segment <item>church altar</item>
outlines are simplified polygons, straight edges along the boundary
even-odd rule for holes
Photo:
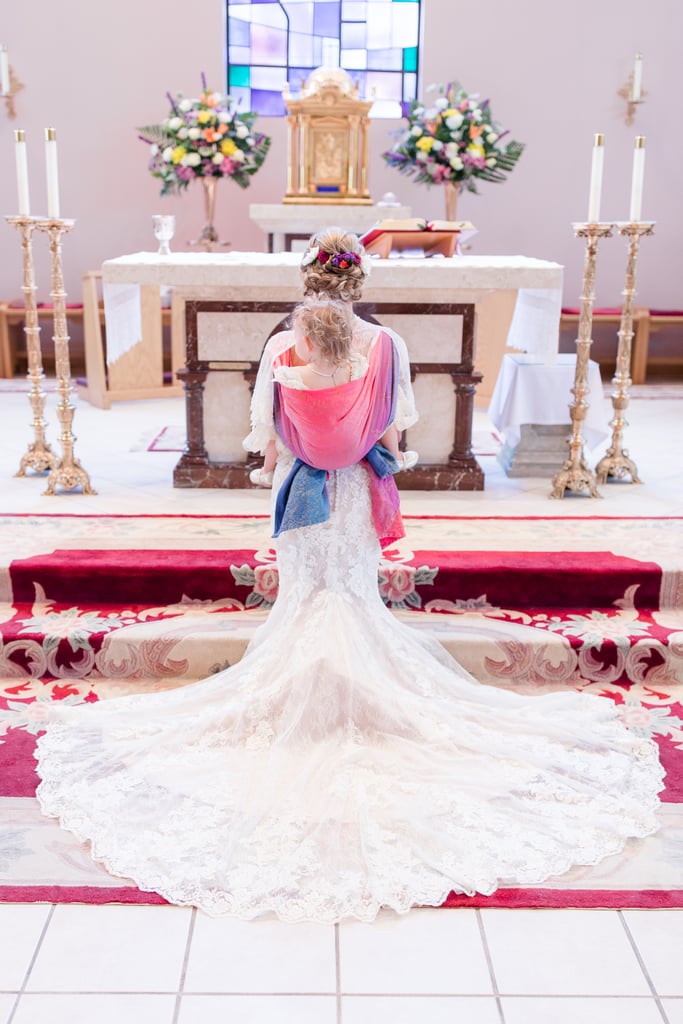
[[[358,314],[396,330],[404,337],[409,351],[420,421],[406,433],[407,446],[421,452],[418,468],[399,477],[400,486],[416,489],[479,490],[484,486],[483,473],[471,450],[472,413],[476,390],[478,404],[487,407],[509,337],[543,363],[556,361],[563,272],[560,265],[523,256],[505,257],[459,256],[452,258],[374,259]],[[142,252],[106,261],[102,268],[104,288],[115,287],[118,297],[106,326],[114,345],[139,300],[139,288],[171,288],[174,329],[184,332],[185,365],[178,373],[186,391],[187,447],[173,474],[176,487],[248,487],[248,470],[256,464],[240,446],[248,431],[250,394],[263,346],[301,296],[300,253],[172,253],[169,257]]]
[[[249,216],[267,235],[268,252],[295,251],[305,248],[305,243],[311,235],[320,229],[322,222],[332,225],[341,224],[347,230],[362,234],[383,218],[405,219],[411,217],[411,208],[404,206],[360,205],[347,204],[343,205],[326,204],[323,208],[315,204],[300,204],[296,205],[259,203],[249,205]]]

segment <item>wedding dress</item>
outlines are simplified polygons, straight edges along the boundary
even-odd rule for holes
[[[42,809],[92,846],[92,855],[114,873],[175,903],[248,918],[270,912],[287,921],[333,922],[349,915],[370,922],[382,906],[402,912],[415,905],[440,905],[450,892],[491,894],[497,887],[539,883],[577,864],[590,865],[620,850],[629,839],[654,833],[663,774],[654,744],[627,732],[610,701],[570,691],[532,698],[477,683],[437,642],[399,622],[383,604],[377,586],[379,546],[372,522],[366,467],[361,464],[329,474],[330,520],[284,533],[277,540],[280,596],[240,662],[206,680],[165,693],[125,697],[78,708],[54,708],[37,748]],[[285,452],[276,468],[276,490],[290,466]]]

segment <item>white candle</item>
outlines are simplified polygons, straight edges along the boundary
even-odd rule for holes
[[[10,93],[10,78],[8,53],[4,44],[0,44],[0,94],[7,97]]]
[[[629,220],[632,223],[639,222],[641,218],[645,154],[645,140],[644,136],[637,136],[635,142],[633,165]]]
[[[60,215],[59,190],[58,174],[56,132],[54,128],[46,128],[46,142],[45,146],[46,152],[47,190],[48,208],[48,217],[58,219]]]
[[[604,135],[596,132],[592,158],[589,197],[588,222],[595,223],[599,221],[602,183],[604,156]]]
[[[631,101],[636,102],[641,99],[642,87],[642,73],[643,57],[641,53],[636,54],[633,75]]]
[[[30,211],[28,170],[25,134],[24,130],[15,130],[15,150],[17,181],[18,199],[18,212],[20,216],[29,217]]]

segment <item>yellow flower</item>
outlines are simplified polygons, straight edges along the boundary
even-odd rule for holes
[[[172,156],[172,162],[175,164],[179,164],[186,152],[186,148],[183,146],[178,146],[173,149]]]
[[[444,119],[455,114],[460,112],[455,108],[449,108],[441,111],[441,117]]]
[[[238,148],[235,143],[233,139],[224,139],[221,144],[221,150],[224,155],[229,156],[233,154]]]
[[[418,139],[416,143],[416,147],[427,152],[431,151],[434,141],[434,139],[430,136],[424,135]]]
[[[213,114],[209,111],[203,110],[198,113],[197,118],[198,123],[203,124],[207,123],[213,119]]]
[[[467,147],[467,151],[471,156],[476,158],[485,156],[485,151],[483,147],[477,144],[472,143]]]

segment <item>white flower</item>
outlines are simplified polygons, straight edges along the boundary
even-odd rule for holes
[[[477,123],[481,121],[483,116],[481,110],[476,107],[472,113],[472,119]]]
[[[445,155],[449,160],[458,155],[459,150],[459,146],[454,142],[448,142],[445,147]]]
[[[249,134],[249,130],[245,124],[238,123],[235,128],[235,136],[240,139],[245,139]]]
[[[239,149],[230,155],[230,159],[234,162],[240,163],[244,162],[246,158],[245,153]]]
[[[201,132],[199,128],[193,127],[188,130],[188,137],[192,140],[197,140],[201,136]]]
[[[167,146],[162,153],[162,157],[164,161],[169,162],[172,160],[173,150],[174,152],[174,146]]]
[[[319,246],[313,246],[307,250],[304,254],[301,262],[301,266],[304,267],[309,265],[313,263],[317,258],[319,251]]]
[[[494,132],[491,132],[486,135],[486,141],[490,143],[492,143],[498,138],[498,134]]]
[[[462,159],[458,156],[450,158],[449,162],[452,168],[456,170],[462,169],[464,165]]]
[[[449,107],[449,103],[447,97],[441,97],[435,101],[435,106],[437,110],[443,110]]]
[[[428,153],[423,150],[417,150],[416,157],[417,161],[421,162],[425,162],[428,158]]]
[[[182,165],[193,167],[198,165],[202,162],[199,153],[190,153],[184,155],[180,161]]]
[[[438,139],[434,139],[432,146],[432,151],[436,152],[440,151],[443,147],[443,142]]]
[[[460,112],[456,112],[448,117],[445,122],[447,127],[452,130],[459,128],[463,122],[463,116]]]
[[[497,160],[494,156],[486,160],[486,165],[489,167],[493,167],[497,164]]]
[[[212,158],[213,163],[218,165],[223,163],[224,155],[220,152],[216,152]]]
[[[254,144],[254,141],[253,137],[249,136],[245,139],[247,146],[251,148]]]
[[[152,156],[156,156],[159,152],[159,148],[157,144],[152,144],[150,147],[150,153]]]
[[[420,137],[423,133],[423,129],[418,125],[414,125],[411,130],[410,134],[414,137]]]
[[[221,111],[217,114],[217,118],[219,122],[225,124],[229,123],[231,119],[231,115],[226,111]]]
[[[214,92],[212,95],[213,101],[217,104],[221,102],[222,98],[223,98],[221,93],[219,92]]]
[[[418,117],[418,118],[423,116],[424,114],[424,107],[420,106],[415,108],[413,112],[413,116]]]
[[[215,146],[203,146],[199,148],[199,154],[204,157],[212,155],[215,151]]]
[[[181,112],[185,113],[189,112],[192,108],[192,101],[188,99],[182,99],[178,104],[178,108]]]
[[[188,138],[188,129],[185,127],[181,127],[177,133],[178,138],[180,139],[184,139]]]
[[[183,122],[181,118],[176,116],[169,119],[167,123],[169,128],[174,131],[176,131],[182,126]]]

